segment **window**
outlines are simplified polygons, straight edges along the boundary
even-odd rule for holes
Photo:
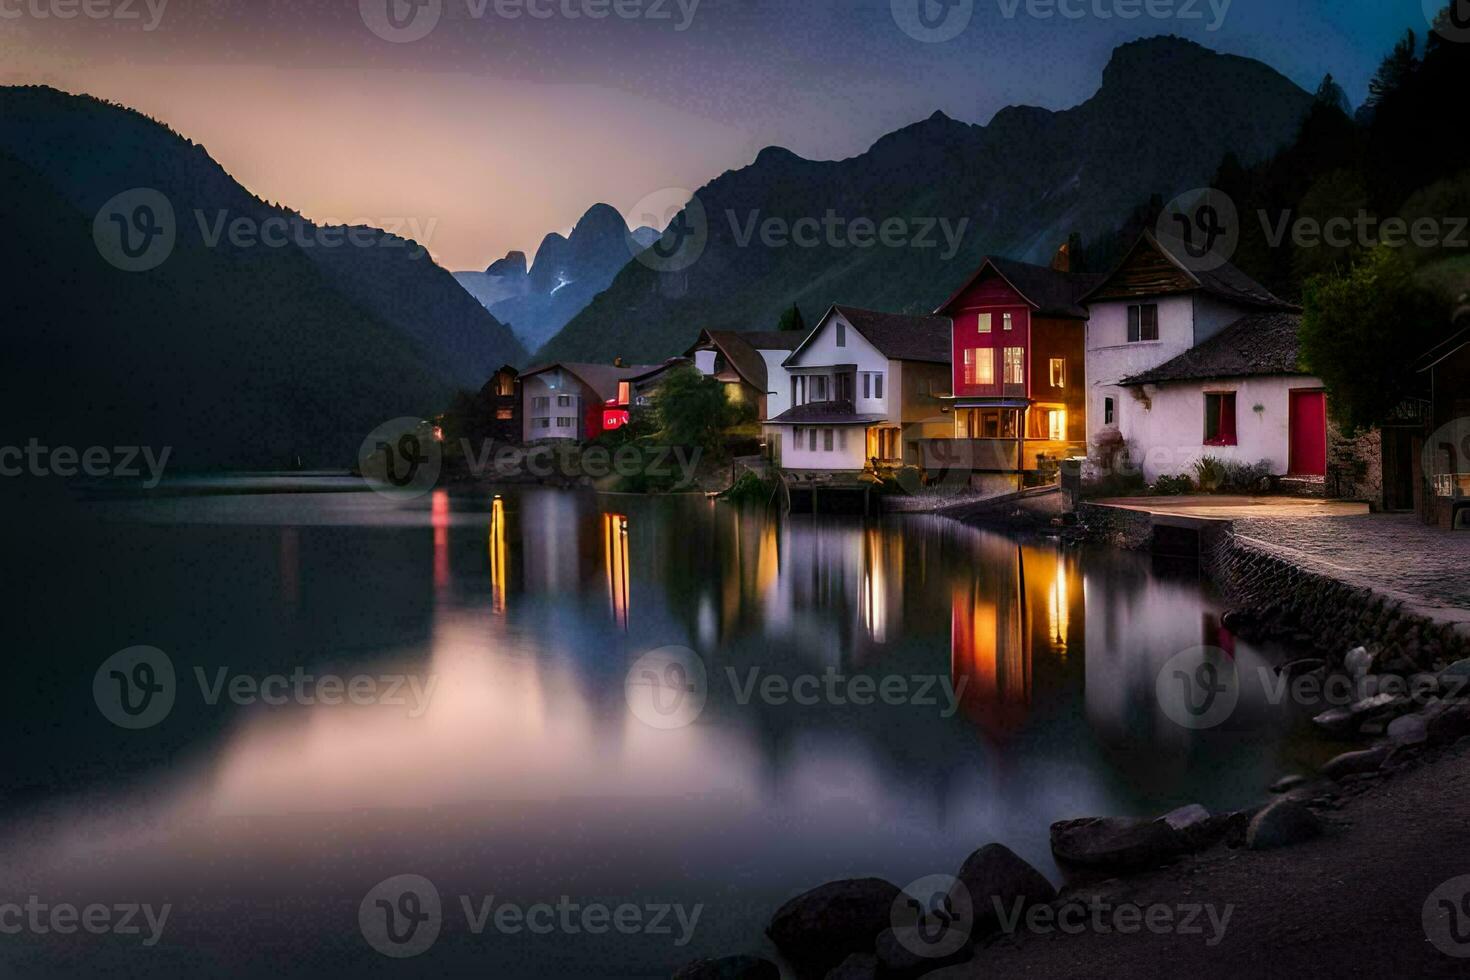
[[[1004,370],[1004,383],[1008,385],[1017,385],[1024,384],[1024,349],[1019,347],[1008,347],[1003,350]]]
[[[1113,397],[1108,397],[1104,399],[1104,425],[1112,425],[1115,423],[1115,405]]]
[[[514,417],[514,409],[507,407],[506,407],[496,409],[496,419],[502,421],[512,420]]]
[[[872,376],[868,373],[863,373],[863,396],[865,399],[871,397],[871,380]]]
[[[569,417],[558,417],[556,421],[558,428],[570,428],[574,426],[575,422],[573,418]]]
[[[632,396],[631,383],[627,381],[619,382],[617,404],[627,405],[632,403]]]
[[[549,429],[551,420],[548,418],[540,418],[535,420],[535,426],[539,429]]]
[[[1158,308],[1156,304],[1129,305],[1128,312],[1129,317],[1128,326],[1128,343],[1136,342],[1155,341],[1159,340],[1158,323]]]
[[[980,313],[978,319],[978,332],[983,333],[991,333],[993,325],[993,314],[989,313]]]
[[[1237,445],[1236,420],[1236,396],[1234,392],[1226,393],[1205,393],[1205,445]]]
[[[557,407],[570,407],[572,403],[571,396],[565,395],[559,395],[557,398]]]
[[[837,347],[846,347],[846,325],[839,321],[835,325],[835,342]]]
[[[1066,410],[1050,410],[1048,414],[1048,438],[1053,441],[1066,441]]]
[[[536,396],[532,398],[533,410],[540,411],[549,410],[549,396]]]
[[[1013,329],[1013,314],[1008,312],[1002,314],[1003,330],[1010,331]]]
[[[808,452],[815,452],[817,447],[817,439],[818,431],[815,427],[808,431],[809,442],[808,443]]]
[[[830,452],[834,450],[834,429],[828,428],[823,430],[823,451]]]
[[[506,397],[514,395],[515,382],[515,377],[511,374],[507,372],[503,372],[497,375],[496,384],[496,394],[502,397]]]
[[[1050,358],[1049,363],[1050,383],[1053,388],[1065,388],[1065,359],[1061,358]]]
[[[803,427],[799,426],[795,426],[793,429],[793,436],[795,444],[799,446],[802,440],[803,432]]]
[[[994,385],[994,354],[992,348],[971,348],[963,351],[964,371],[964,383],[968,385]]]
[[[884,375],[881,373],[876,373],[873,375],[874,387],[874,393],[873,397],[881,400],[884,396]]]
[[[816,375],[811,378],[811,392],[812,400],[817,402],[826,401],[828,398],[828,378],[824,375]]]

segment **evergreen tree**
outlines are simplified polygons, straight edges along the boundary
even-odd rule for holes
[[[782,314],[779,323],[778,329],[782,331],[805,332],[807,328],[798,305],[794,304]]]

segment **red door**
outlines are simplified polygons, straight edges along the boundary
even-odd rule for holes
[[[1289,435],[1289,474],[1299,476],[1325,476],[1326,464],[1326,426],[1325,393],[1319,390],[1292,390],[1290,394]]]

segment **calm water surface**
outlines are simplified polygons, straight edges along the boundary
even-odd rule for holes
[[[76,514],[7,522],[14,709],[5,724],[11,751],[0,818],[0,901],[171,903],[170,921],[156,947],[120,936],[0,936],[0,971],[26,976],[295,976],[660,977],[695,956],[769,951],[761,929],[781,901],[828,878],[874,874],[899,882],[953,870],[978,845],[1001,840],[1060,881],[1047,846],[1048,824],[1063,817],[1156,813],[1192,801],[1220,810],[1255,801],[1274,778],[1323,757],[1300,716],[1268,705],[1249,685],[1230,723],[1204,732],[1178,727],[1157,707],[1154,679],[1169,656],[1202,643],[1227,647],[1244,673],[1281,658],[1220,631],[1220,607],[1190,569],[1156,567],[1147,557],[1008,537],[929,517],[773,519],[695,497],[657,499],[508,490],[501,501],[436,494],[403,504],[359,492],[200,497],[89,505]],[[459,901],[703,906],[687,944],[671,915],[672,935],[472,933]],[[444,927],[434,947],[413,960],[390,960],[368,947],[358,926],[359,904],[376,883],[400,873],[428,877],[444,899]],[[242,704],[209,695],[217,679],[297,672],[411,678],[428,697],[410,705]],[[179,676],[175,707],[158,726],[131,732],[108,723],[93,700],[93,674],[112,652],[142,643],[166,652]],[[696,650],[708,667],[708,700],[693,725],[658,729],[631,710],[624,682],[634,660],[668,644]],[[860,676],[918,695],[903,703],[782,703],[748,687],[833,676],[841,694]]]

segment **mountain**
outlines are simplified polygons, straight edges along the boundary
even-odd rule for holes
[[[605,289],[633,256],[658,238],[659,232],[645,226],[630,232],[622,215],[608,204],[596,204],[583,215],[567,237],[554,232],[544,238],[529,269],[523,252],[511,252],[481,273],[460,271],[454,278],[499,319],[507,323],[528,349],[535,350],[556,334],[600,292]]]
[[[1250,59],[1220,54],[1183,39],[1158,36],[1116,48],[1094,97],[1065,112],[1024,106],[1003,109],[985,126],[960,123],[940,114],[881,138],[865,154],[842,161],[809,161],[781,148],[766,148],[749,167],[723,174],[695,193],[702,211],[688,207],[670,227],[707,231],[703,252],[675,252],[670,263],[648,255],[623,267],[612,283],[537,354],[537,359],[654,361],[685,349],[701,329],[770,330],[794,301],[812,323],[835,301],[900,313],[934,310],[989,253],[1045,263],[1073,231],[1088,239],[1109,234],[1140,201],[1209,185],[1227,151],[1246,162],[1265,158],[1294,137],[1313,97],[1273,69]],[[903,222],[903,231],[883,245],[869,228],[851,228],[856,220]],[[801,245],[780,230],[807,221]],[[811,233],[830,213],[844,224]]]
[[[0,241],[0,265],[7,269],[6,306],[15,313],[4,334],[8,378],[0,393],[6,438],[39,439],[42,444],[169,446],[175,468],[349,466],[364,436],[385,420],[442,411],[458,388],[477,389],[500,364],[524,360],[523,347],[414,242],[377,229],[320,227],[245,190],[199,146],[135,110],[42,87],[0,87],[0,215],[12,232]],[[130,272],[120,226],[133,246],[162,242],[155,267]]]

